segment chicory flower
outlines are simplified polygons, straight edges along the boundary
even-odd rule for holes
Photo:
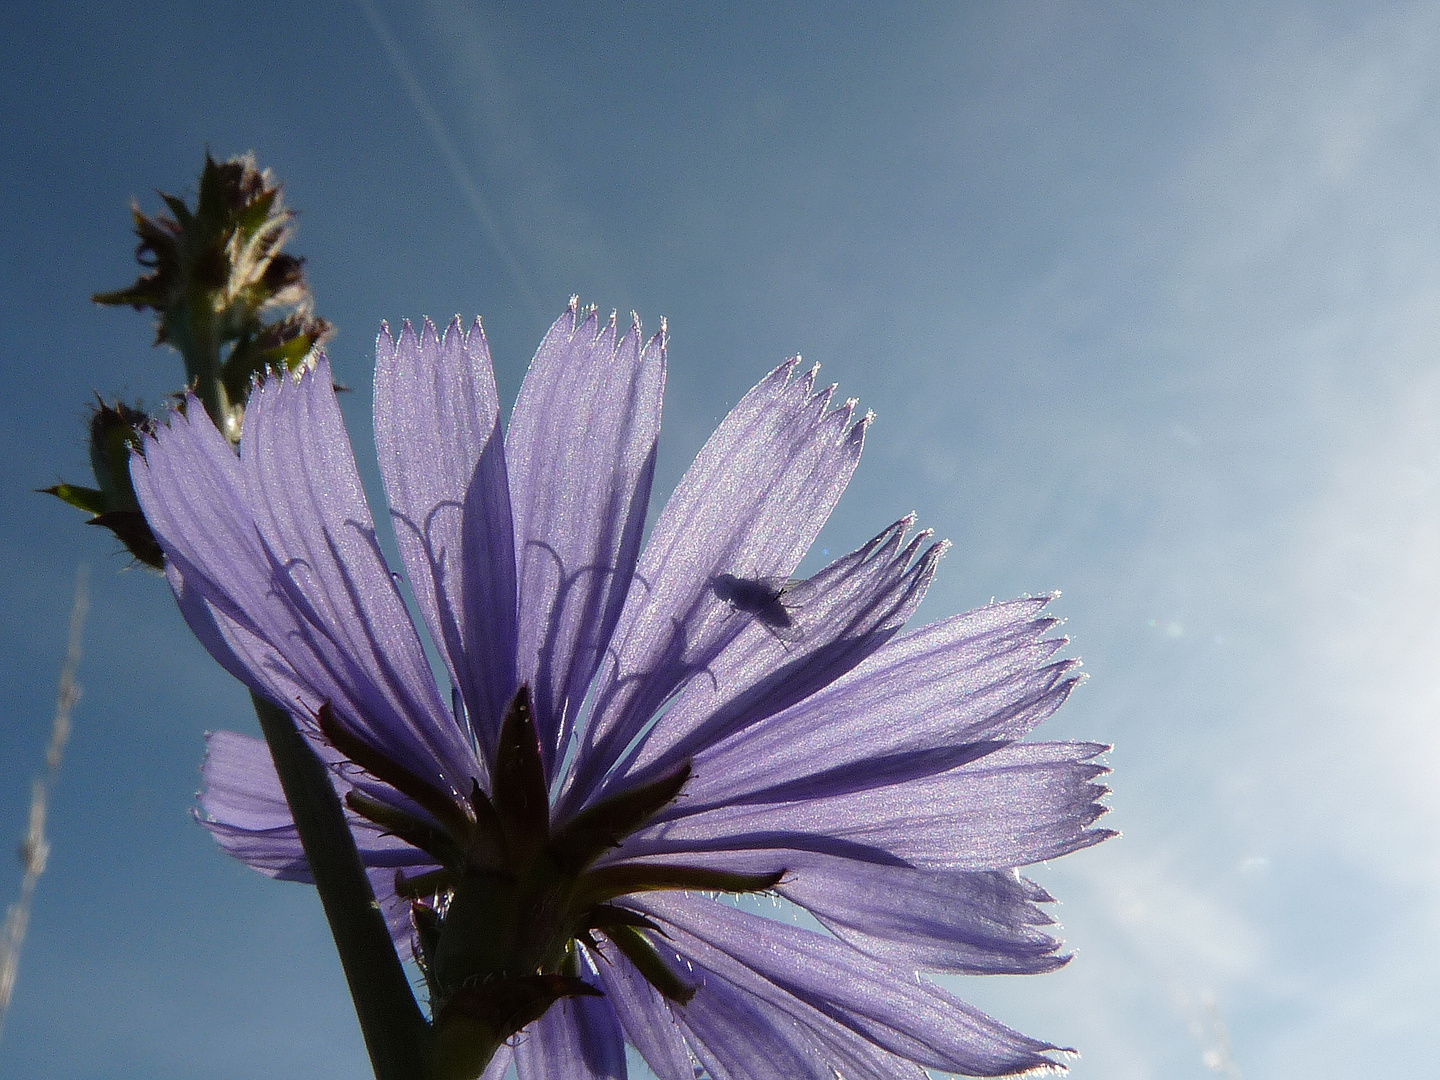
[[[654,468],[665,367],[665,330],[645,341],[637,320],[622,334],[573,302],[542,341],[505,430],[481,324],[380,331],[375,379],[375,439],[405,579],[454,692],[443,694],[376,537],[323,354],[303,373],[271,377],[251,394],[238,456],[194,400],[152,436],[133,465],[134,485],[185,619],[213,655],[257,694],[286,709],[329,766],[398,949],[425,974],[443,1075],[500,1077],[513,1059],[520,1079],[624,1077],[627,1041],[662,1080],[924,1077],[926,1069],[990,1076],[1056,1067],[1052,1045],[1011,1031],[915,973],[1038,973],[1065,963],[1040,906],[1051,898],[1014,869],[1101,841],[1100,744],[1020,741],[1061,704],[1079,679],[1040,597],[999,603],[901,635],[945,551],[907,517],[798,585],[788,581],[847,485],[869,424],[789,360],[750,390],[709,439],[641,545]],[[306,860],[264,743],[221,731],[209,737],[201,819],[224,850],[271,877],[307,881]],[[767,918],[728,895],[771,891],[809,912],[828,934]]]

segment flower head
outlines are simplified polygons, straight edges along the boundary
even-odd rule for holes
[[[485,1035],[523,1033],[495,1053],[487,1077],[516,1062],[520,1078],[624,1076],[627,1040],[662,1080],[924,1076],[924,1068],[991,1076],[1054,1066],[1053,1046],[1007,1029],[914,973],[1032,973],[1065,963],[1040,906],[1051,898],[1014,869],[1101,841],[1099,744],[1019,741],[1062,703],[1078,679],[1039,597],[994,605],[901,635],[945,548],[904,518],[801,584],[788,580],[846,487],[869,423],[787,361],[745,396],[702,449],[643,543],[664,384],[665,332],[644,340],[637,320],[623,333],[572,303],[541,342],[505,431],[481,324],[380,331],[375,382],[375,438],[405,578],[454,690],[442,695],[374,531],[323,357],[309,371],[269,379],[250,397],[238,458],[199,407],[176,414],[133,465],[136,494],[166,555],[167,573],[188,623],[216,658],[257,693],[288,710],[328,763],[397,945],[427,978],[443,1075],[476,1075],[490,1054]],[[202,819],[225,850],[270,876],[306,881],[309,870],[263,742],[220,731],[209,738]],[[757,915],[721,896],[768,890],[809,911],[828,935]]]

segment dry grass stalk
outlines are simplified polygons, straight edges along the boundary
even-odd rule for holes
[[[50,793],[58,776],[64,749],[70,733],[70,714],[82,691],[75,680],[81,651],[81,634],[88,607],[86,568],[83,564],[77,571],[74,601],[70,615],[68,645],[60,675],[54,716],[42,775],[34,779],[27,828],[19,847],[24,872],[19,899],[9,907],[0,936],[0,1035],[14,988],[20,953],[26,933],[36,884],[44,870],[49,852],[49,843],[45,834],[45,821]]]

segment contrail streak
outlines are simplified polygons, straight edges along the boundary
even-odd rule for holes
[[[506,242],[497,218],[463,160],[437,112],[431,104],[397,40],[390,32],[373,0],[355,0],[378,39],[412,103],[419,113],[454,179],[479,221],[494,251],[508,271],[517,290],[538,316],[544,316],[545,310],[519,262]]]

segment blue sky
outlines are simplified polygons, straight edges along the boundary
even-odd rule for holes
[[[1053,976],[964,981],[962,994],[1024,1031],[1080,1048],[1076,1079],[1350,1077],[1408,1072],[1440,1007],[1434,943],[1440,924],[1440,636],[1432,616],[1440,583],[1440,14],[1433,5],[1237,4],[590,5],[338,1],[304,6],[260,3],[44,4],[6,9],[0,189],[6,408],[0,411],[0,615],[0,837],[19,837],[47,732],[76,564],[89,563],[92,597],[75,730],[49,822],[53,843],[0,1052],[0,1078],[365,1076],[363,1050],[313,892],[267,881],[222,857],[189,818],[205,729],[254,729],[244,696],[189,638],[163,586],[36,487],[87,475],[81,429],[91,389],[157,403],[179,382],[179,362],[151,348],[148,320],[86,299],[133,279],[127,204],[192,186],[203,154],[252,151],[285,182],[320,311],[340,327],[331,349],[365,481],[379,493],[369,434],[371,346],[380,319],[484,315],[504,399],[511,400],[536,343],[570,296],[670,323],[670,373],[656,494],[668,492],[718,419],[769,367],[797,351],[877,414],[864,461],[817,547],[848,550],[908,510],[955,543],[919,616],[931,620],[999,597],[1061,589],[1056,606],[1091,677],[1042,733],[1112,741],[1114,842],[1039,868],[1077,959]]]

